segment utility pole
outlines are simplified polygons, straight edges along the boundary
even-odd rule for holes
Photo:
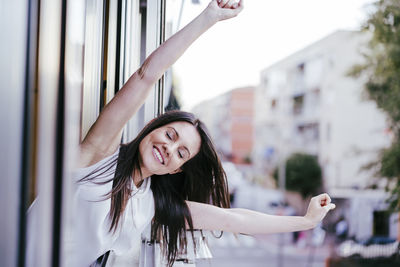
[[[288,129],[285,129],[284,124],[281,128],[282,135],[281,136],[281,144],[279,150],[279,155],[280,161],[279,159],[278,174],[278,181],[279,189],[284,197],[285,197],[286,185],[286,173],[287,143],[289,139],[288,137],[289,133]],[[279,267],[283,267],[284,265],[284,233],[280,233],[282,234],[279,234],[279,247],[278,262],[277,266]],[[284,203],[281,203],[280,207],[282,212],[283,213],[284,211]],[[280,215],[284,215],[284,214],[277,214]]]

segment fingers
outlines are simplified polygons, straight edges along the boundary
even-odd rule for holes
[[[331,199],[329,195],[326,193],[324,193],[317,196],[316,195],[316,200],[320,207],[324,208],[326,211],[327,212],[334,209],[336,206],[335,204],[331,203]]]
[[[322,193],[324,194],[321,194],[315,197],[320,205],[322,206],[326,206],[330,204],[331,203],[331,199],[329,195],[326,193]]]
[[[214,11],[217,16],[218,21],[229,19],[237,16],[243,9],[243,0],[242,0],[238,2],[238,0],[214,0],[210,3],[209,8]]]
[[[328,194],[324,193],[316,196],[312,198],[309,204],[306,215],[305,215],[310,221],[315,223],[315,225],[321,221],[326,216],[329,211],[334,209],[336,207],[335,204],[331,203],[331,199]]]
[[[217,0],[218,2],[219,7],[223,8],[227,7],[226,6],[229,2],[229,0]]]
[[[217,0],[218,4],[218,5],[220,8],[224,8],[229,9],[229,8],[234,9],[239,7],[242,6],[242,0],[239,2],[238,2],[235,0]]]
[[[324,208],[326,212],[330,212],[328,211],[335,209],[336,205],[332,203],[331,204],[321,207]]]

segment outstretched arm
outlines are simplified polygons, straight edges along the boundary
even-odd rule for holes
[[[129,79],[123,87],[103,110],[99,117],[91,128],[81,144],[81,153],[89,152],[88,155],[99,154],[105,156],[114,152],[119,144],[123,127],[132,116],[134,115],[144,102],[152,87],[162,75],[185,51],[198,37],[218,21],[231,18],[239,14],[243,7],[242,1],[237,4],[233,1],[225,0],[213,0],[204,11],[186,26],[170,38],[159,47],[147,58],[143,64]]]
[[[235,233],[252,234],[266,234],[298,231],[307,230],[313,228],[325,217],[329,210],[334,209],[335,205],[331,203],[331,200],[328,194],[321,194],[311,199],[306,216],[280,216],[270,215],[246,209],[225,209],[206,204],[187,201],[192,216],[194,229],[215,230],[221,230]]]

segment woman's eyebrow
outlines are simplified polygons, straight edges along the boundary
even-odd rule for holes
[[[171,129],[173,129],[177,137],[178,139],[179,137],[179,133],[178,132],[174,127],[170,126]],[[189,149],[185,146],[184,147],[187,151],[189,155],[189,159],[190,158],[191,154]]]
[[[179,135],[177,131],[174,127],[170,126],[169,128],[171,128],[175,133],[178,138],[179,138]]]

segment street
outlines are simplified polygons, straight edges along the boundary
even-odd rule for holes
[[[201,267],[260,267],[264,266],[273,267],[324,267],[326,258],[329,254],[329,249],[325,246],[316,248],[304,247],[298,247],[289,243],[290,235],[281,236],[277,235],[263,236],[259,236],[255,238],[244,236],[239,236],[236,239],[232,234],[225,233],[221,239],[209,238],[209,243],[211,251],[213,255],[213,259],[198,260],[196,266]],[[284,246],[279,245],[284,243]]]

